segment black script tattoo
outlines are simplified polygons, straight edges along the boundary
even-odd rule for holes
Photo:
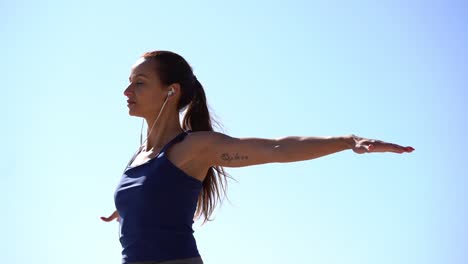
[[[234,160],[247,160],[248,158],[248,156],[239,155],[239,153],[235,153],[234,155],[229,155],[228,153],[224,153],[221,155],[221,159],[226,161],[230,162]]]

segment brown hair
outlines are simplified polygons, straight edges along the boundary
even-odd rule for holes
[[[152,51],[146,52],[141,56],[146,59],[150,59],[155,61],[155,67],[161,82],[165,85],[169,85],[175,83],[179,83],[181,87],[181,94],[177,109],[181,112],[186,110],[182,123],[183,130],[202,131],[214,131],[212,121],[219,127],[220,125],[217,121],[213,120],[208,109],[207,101],[203,87],[196,77],[193,73],[193,69],[183,57],[173,52],[167,51]],[[220,194],[220,186],[226,195],[226,185],[222,182],[227,183],[227,177],[234,179],[219,166],[213,166],[208,171],[198,198],[197,207],[194,218],[200,218],[203,214],[204,218],[202,225],[207,221],[212,221],[210,218],[216,206],[218,200],[222,202]]]

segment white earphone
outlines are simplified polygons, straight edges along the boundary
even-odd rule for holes
[[[176,93],[175,92],[174,88],[171,87],[171,89],[168,93],[168,96],[171,96]]]

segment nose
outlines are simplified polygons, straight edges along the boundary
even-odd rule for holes
[[[130,85],[125,89],[123,94],[128,97],[132,96],[134,94],[132,90],[131,92],[131,87]]]

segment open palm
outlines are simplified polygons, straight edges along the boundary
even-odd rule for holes
[[[351,137],[354,141],[354,145],[352,146],[352,150],[356,153],[361,154],[365,153],[382,152],[392,152],[401,154],[406,152],[410,153],[415,150],[413,147],[409,146],[404,147],[397,144],[387,142],[379,140],[373,139],[363,138],[355,135],[351,135]]]

